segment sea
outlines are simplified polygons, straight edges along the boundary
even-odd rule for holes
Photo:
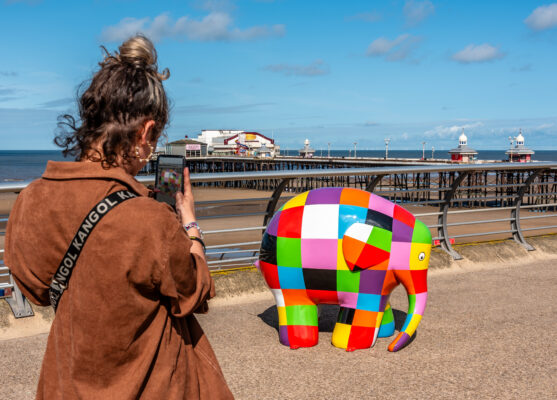
[[[39,178],[44,171],[48,160],[61,161],[73,161],[73,157],[65,158],[60,151],[52,150],[0,150],[0,183],[27,181]],[[490,160],[501,161],[506,159],[505,150],[478,150],[478,160]],[[421,149],[417,150],[389,150],[389,158],[398,158],[421,159],[423,154]],[[536,150],[532,160],[539,161],[552,161],[557,162],[557,150]],[[383,158],[385,155],[385,150],[357,150],[356,157],[364,157]],[[354,157],[353,150],[330,150],[330,157]],[[438,159],[449,159],[448,150],[435,150],[433,158]],[[289,155],[293,156],[298,154],[298,150],[281,150],[281,155]],[[316,150],[315,157],[327,157],[327,150]],[[432,158],[432,154],[430,150],[425,152],[426,158]]]

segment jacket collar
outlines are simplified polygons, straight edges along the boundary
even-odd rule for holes
[[[72,162],[48,161],[46,169],[42,176],[43,179],[58,180],[93,179],[107,179],[116,180],[127,186],[138,194],[144,196],[148,196],[149,190],[141,183],[137,181],[134,177],[130,175],[121,167],[112,167],[108,169],[104,169],[99,162]]]

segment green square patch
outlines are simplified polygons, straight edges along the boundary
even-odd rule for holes
[[[391,248],[392,236],[392,232],[378,227],[374,226],[368,239],[367,242],[369,244],[390,253]]]
[[[411,295],[413,294],[409,295],[408,296],[409,305],[408,310],[408,314],[413,314],[414,312],[416,301],[416,296],[415,294]]]
[[[422,222],[416,219],[413,233],[412,238],[412,243],[432,244],[432,240],[431,233],[428,227]]]
[[[337,270],[337,292],[351,292],[355,293],[359,292],[360,271],[341,270]]]
[[[290,325],[314,326],[318,326],[318,320],[317,305],[294,305],[292,306],[286,306],[287,324]]]
[[[293,238],[277,237],[277,263],[279,266],[290,267],[295,267],[302,268],[301,253],[301,238]]]

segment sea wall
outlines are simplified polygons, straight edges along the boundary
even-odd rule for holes
[[[507,240],[471,243],[463,245],[455,245],[455,250],[463,256],[463,260],[455,261],[447,254],[438,248],[432,250],[430,262],[430,274],[460,272],[504,267],[512,265],[530,264],[538,260],[544,260],[555,259],[557,268],[557,234],[527,238],[528,242],[535,247],[536,251],[528,251],[512,240]],[[36,316],[24,318],[15,319],[6,301],[0,301],[0,340],[29,336],[48,332],[54,316],[51,307],[42,307],[31,305]],[[259,293],[268,291],[259,271],[252,267],[223,272],[217,272],[213,274],[217,292],[216,303],[225,304],[230,299],[252,293]]]

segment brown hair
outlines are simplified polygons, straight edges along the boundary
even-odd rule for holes
[[[85,81],[78,91],[79,117],[77,121],[72,115],[66,114],[60,116],[58,126],[59,131],[54,140],[55,144],[64,148],[63,155],[74,155],[77,161],[87,159],[101,162],[104,168],[116,167],[119,155],[126,164],[134,154],[132,147],[135,142],[136,136],[145,122],[152,119],[156,122],[151,132],[150,140],[159,139],[168,121],[169,109],[168,100],[161,82],[170,76],[168,69],[159,74],[157,63],[157,54],[152,42],[144,36],[139,35],[126,40],[113,55],[101,46],[106,56],[99,64],[101,68],[96,72],[85,91],[80,95],[81,90],[85,85]],[[102,154],[96,147],[102,143]]]

